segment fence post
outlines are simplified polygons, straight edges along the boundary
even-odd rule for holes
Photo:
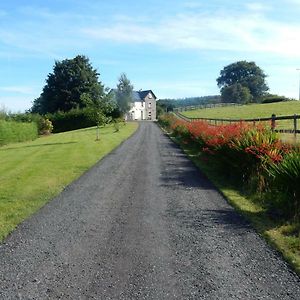
[[[276,116],[275,114],[272,114],[271,121],[271,130],[274,131],[276,126],[275,120]]]
[[[294,134],[295,138],[297,134],[297,116],[298,115],[294,114]]]

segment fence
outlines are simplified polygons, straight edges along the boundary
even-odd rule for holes
[[[213,108],[219,107],[234,106],[239,106],[243,104],[235,103],[206,103],[208,104],[203,104],[191,106],[178,107],[174,108],[175,113],[176,112],[180,112],[184,111],[200,109]]]
[[[227,123],[242,122],[251,122],[255,125],[257,123],[264,122],[268,122],[270,125],[271,130],[282,133],[292,133],[295,135],[300,133],[300,131],[297,126],[298,126],[298,119],[300,119],[300,115],[284,116],[279,116],[277,117],[274,113],[271,117],[267,118],[244,119],[236,119],[204,118],[190,118],[185,116],[178,112],[175,112],[175,115],[180,118],[188,122],[202,121],[206,121],[210,123],[211,124],[215,125]],[[284,121],[282,120],[287,120],[292,121],[292,129],[282,128],[282,124],[279,128],[277,120],[278,121]]]

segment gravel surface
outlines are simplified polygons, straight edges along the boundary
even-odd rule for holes
[[[300,280],[274,250],[269,247],[254,231],[248,223],[232,209],[208,180],[198,171],[177,146],[170,141],[153,122],[143,122],[135,134],[75,182],[66,188],[60,195],[23,223],[0,246],[0,299],[225,299],[300,299]]]

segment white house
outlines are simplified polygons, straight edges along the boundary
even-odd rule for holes
[[[133,91],[133,101],[130,108],[129,112],[126,114],[125,119],[130,120],[156,120],[156,101],[157,97],[155,95],[152,91],[153,90],[147,90],[143,91]]]

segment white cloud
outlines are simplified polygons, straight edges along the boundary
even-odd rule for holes
[[[218,50],[242,51],[275,54],[286,56],[300,57],[300,53],[298,50],[300,46],[299,34],[300,30],[300,24],[288,24],[268,19],[255,13],[231,15],[219,13],[215,15],[195,14],[181,14],[151,25],[129,21],[113,24],[109,26],[91,27],[83,28],[81,31],[88,39],[109,40],[120,43],[148,43],[159,47],[176,49]]]

